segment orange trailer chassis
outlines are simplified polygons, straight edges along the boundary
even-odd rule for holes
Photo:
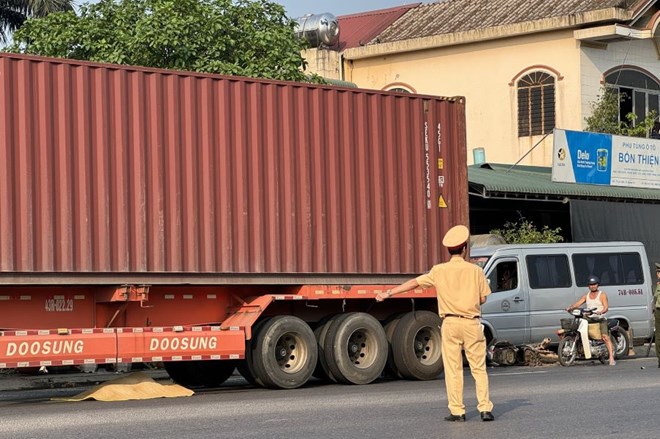
[[[56,287],[55,292],[49,287],[14,287],[7,293],[0,292],[0,328],[0,368],[12,368],[117,363],[186,361],[205,360],[239,360],[245,358],[245,342],[251,338],[253,325],[273,303],[303,302],[312,309],[321,301],[341,301],[343,306],[348,301],[372,301],[368,306],[384,306],[375,303],[374,296],[389,287],[381,285],[333,286],[309,285],[279,289],[278,294],[254,294],[255,289],[233,291],[231,287],[183,286],[124,286],[114,288],[100,287],[91,289]],[[435,298],[435,291],[419,289],[396,297],[397,299]],[[66,322],[71,322],[93,327],[67,327]],[[16,320],[23,321],[28,329],[16,328]],[[148,322],[151,326],[131,326],[138,321]],[[11,328],[2,322],[14,322]]]

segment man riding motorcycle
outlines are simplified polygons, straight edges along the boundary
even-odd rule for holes
[[[565,310],[569,312],[585,303],[588,309],[595,308],[592,319],[599,319],[601,337],[608,348],[610,367],[616,364],[613,353],[613,349],[608,330],[607,320],[605,314],[608,310],[608,301],[606,293],[599,289],[599,278],[591,274],[588,279],[589,292],[583,296],[576,302]]]

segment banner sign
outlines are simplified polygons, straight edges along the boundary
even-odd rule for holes
[[[606,134],[554,129],[554,142],[552,176],[552,181],[561,182],[648,188],[660,188],[660,140],[652,139],[619,136]]]

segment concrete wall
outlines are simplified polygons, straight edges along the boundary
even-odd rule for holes
[[[303,58],[308,62],[305,71],[307,73],[314,73],[325,78],[332,79],[342,79],[340,73],[340,57],[339,52],[332,50],[313,48],[302,51]]]

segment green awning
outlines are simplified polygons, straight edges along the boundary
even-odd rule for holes
[[[656,203],[660,201],[660,190],[656,189],[629,188],[610,186],[552,182],[551,177],[552,171],[550,167],[525,166],[516,166],[501,164],[484,164],[468,166],[469,194],[486,198],[495,198],[567,201],[571,199],[581,199]]]

